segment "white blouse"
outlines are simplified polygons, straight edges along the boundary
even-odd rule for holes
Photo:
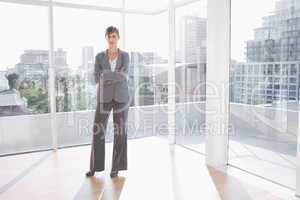
[[[117,57],[113,60],[109,60],[111,66],[111,70],[114,71],[116,67],[116,62],[118,57]]]

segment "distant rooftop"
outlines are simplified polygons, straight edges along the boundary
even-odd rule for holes
[[[19,91],[18,91],[14,89],[12,90],[6,90],[0,91],[0,107],[5,106],[20,106],[25,104],[24,98],[23,100],[21,97]]]

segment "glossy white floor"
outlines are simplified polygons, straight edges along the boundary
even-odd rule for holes
[[[44,152],[24,154],[14,156],[0,157],[0,199],[86,199],[92,199],[151,200],[166,200],[170,199],[187,200],[199,199],[212,200],[218,199],[227,200],[248,200],[252,199],[259,200],[295,199],[294,192],[280,186],[231,167],[223,169],[226,173],[208,166],[205,163],[204,156],[177,145],[171,147],[166,140],[156,137],[148,137],[128,141],[128,165],[129,169],[126,171],[120,171],[119,177],[112,179],[109,176],[111,157],[112,143],[107,143],[106,150],[106,172],[97,172],[94,178],[86,178],[84,175],[88,167],[89,160],[90,146],[84,146],[61,149],[56,152]]]

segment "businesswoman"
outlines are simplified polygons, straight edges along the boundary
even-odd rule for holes
[[[95,60],[94,77],[97,84],[97,103],[93,127],[93,133],[90,160],[90,169],[86,174],[87,177],[93,176],[96,171],[103,171],[105,167],[105,133],[110,112],[113,110],[114,137],[113,144],[112,166],[110,174],[111,178],[118,176],[118,170],[127,170],[127,118],[130,99],[127,81],[129,58],[129,54],[118,47],[119,35],[119,31],[115,26],[110,26],[106,30],[105,37],[108,43],[108,48],[96,55]]]

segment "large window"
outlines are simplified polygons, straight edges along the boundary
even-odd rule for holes
[[[70,111],[95,109],[96,101],[95,102],[96,90],[96,85],[93,78],[95,56],[101,51],[104,51],[107,47],[107,42],[105,38],[105,31],[108,26],[113,25],[121,29],[120,23],[121,21],[120,14],[112,12],[106,12],[86,10],[82,9],[64,8],[55,7],[54,12],[54,47],[54,65],[56,72],[56,98],[57,104],[56,106],[57,112],[66,112]],[[121,38],[119,42],[121,44],[123,39],[121,30],[120,29]]]
[[[0,49],[1,56],[0,63],[0,116],[7,116],[25,114],[37,114],[49,112],[47,87],[48,71],[49,64],[48,63],[48,42],[47,9],[43,7],[25,6],[4,3],[0,3],[0,22],[1,26]]]
[[[166,12],[158,15],[150,15],[128,14],[126,16],[126,49],[130,54],[131,60],[129,74],[129,85],[132,96],[132,105],[130,123],[133,129],[129,130],[137,137],[143,136],[162,135],[166,134],[167,120],[167,115],[168,77],[168,28],[167,24],[168,16]]]
[[[299,22],[297,17],[300,13],[298,4],[291,0],[267,0],[263,1],[255,0],[232,0],[231,27],[231,58],[230,79],[231,83],[230,92],[230,124],[233,129],[230,134],[229,153],[229,163],[233,165],[261,176],[291,188],[295,188],[297,136],[298,131],[299,93],[299,51],[295,48],[296,40],[299,36]]]
[[[94,65],[95,57],[100,51],[104,51],[107,47],[107,42],[105,38],[105,31],[108,26],[113,25],[120,29],[120,38],[119,45],[121,45],[123,39],[123,35],[120,24],[121,20],[121,16],[119,13],[98,11],[79,9],[55,7],[54,12],[54,44],[55,48],[54,53],[54,65],[56,73],[56,79],[55,83],[56,95],[57,125],[57,130],[59,145],[67,145],[85,143],[90,143],[91,125],[93,122],[93,117],[96,106],[96,85],[94,81]],[[111,134],[108,134],[107,140],[111,139]]]
[[[201,131],[205,121],[205,117],[204,113],[205,109],[205,102],[206,64],[206,54],[207,44],[206,46],[207,32],[206,1],[202,0],[176,8],[176,64],[175,68],[176,92],[176,143],[182,144],[200,152],[204,154],[204,135]]]
[[[48,11],[46,7],[20,5],[5,3],[0,3],[0,24],[1,28],[0,39],[0,52],[1,56],[0,61],[0,130],[0,154],[12,153],[45,148],[49,148],[52,144],[49,119],[49,112],[48,87],[48,70],[49,66],[48,47]]]
[[[130,88],[133,94],[133,105],[138,106],[146,105],[163,104],[167,103],[167,76],[168,62],[167,58],[168,54],[167,50],[168,48],[168,30],[166,25],[167,21],[167,14],[165,13],[158,15],[146,15],[130,14],[126,15],[126,48],[129,53],[131,58],[129,79],[130,83]]]
[[[122,7],[122,1],[85,1],[84,5],[78,0],[59,0],[54,3],[52,16],[48,5],[32,6],[4,3],[0,4],[1,27],[0,48],[2,56],[0,62],[0,116],[9,118],[2,118],[0,122],[5,131],[1,133],[1,153],[12,153],[20,151],[40,149],[44,147],[52,147],[52,140],[58,136],[58,147],[89,143],[96,104],[96,86],[93,76],[95,55],[108,47],[105,38],[105,31],[108,26],[113,25],[119,28],[121,37],[118,46],[130,54],[129,75],[129,87],[132,99],[129,114],[129,138],[133,138],[158,134],[154,128],[157,122],[161,122],[166,126],[167,120],[166,106],[168,91],[167,83],[168,53],[168,16],[166,12],[155,15],[148,12],[141,14],[125,14],[125,21],[123,21],[121,12],[110,11],[104,8],[100,12],[101,6]],[[48,96],[50,75],[49,71],[49,45],[53,42],[54,46],[53,53],[53,67],[55,71],[54,79],[55,107],[56,113],[55,117],[56,123],[52,123],[50,113],[50,97]],[[112,118],[111,114],[107,136],[107,141],[111,141],[113,135]],[[10,133],[24,131],[21,137],[16,138]],[[129,2],[127,8],[137,8]],[[49,25],[51,15],[53,19],[53,27]],[[8,117],[8,116],[20,115],[19,119]],[[13,127],[11,123],[17,123],[21,126]],[[140,118],[146,119],[141,123]],[[166,134],[166,127],[162,131]]]

